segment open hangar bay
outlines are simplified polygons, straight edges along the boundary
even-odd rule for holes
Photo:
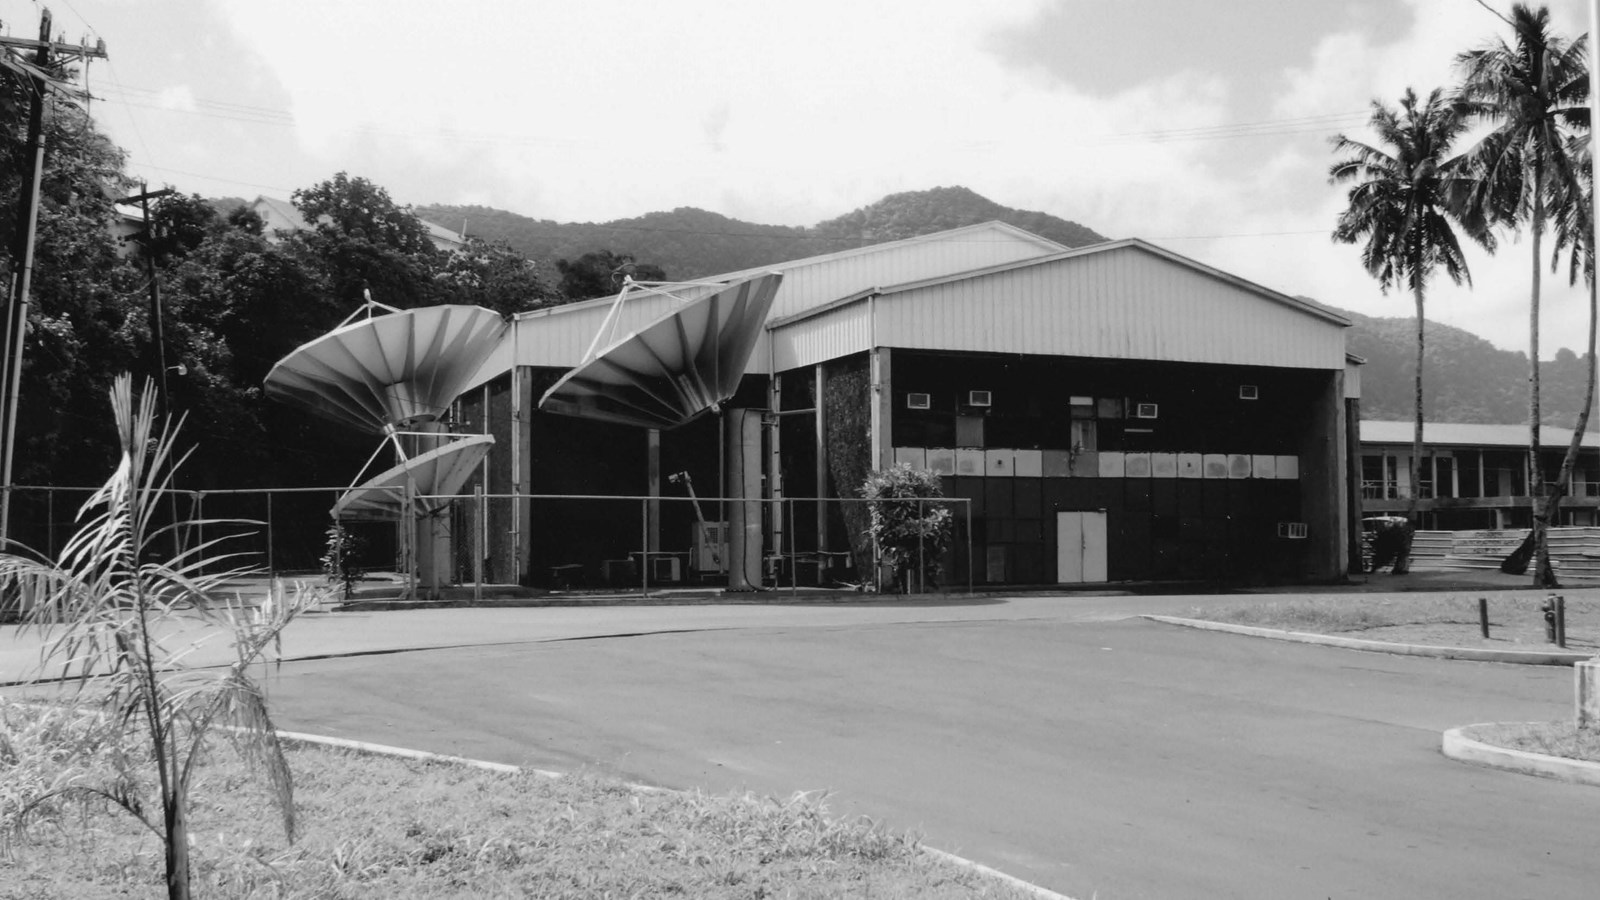
[[[1571,674],[1565,669],[1408,658],[1190,631],[1128,617],[1135,612],[1181,612],[1204,598],[1033,597],[956,603],[387,613],[356,621],[302,623],[308,639],[319,629],[371,630],[397,646],[459,645],[444,649],[287,663],[270,688],[283,728],[562,770],[592,767],[656,785],[709,790],[831,790],[834,810],[921,831],[927,841],[1077,898],[1336,897],[1587,898],[1600,872],[1592,850],[1600,791],[1456,763],[1438,752],[1441,730],[1470,722],[1547,720],[1571,714]]]

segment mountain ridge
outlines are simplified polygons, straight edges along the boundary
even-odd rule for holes
[[[690,206],[605,222],[561,223],[478,205],[426,204],[412,210],[423,219],[485,239],[503,241],[530,258],[540,260],[574,259],[586,252],[605,249],[664,267],[670,278],[688,280],[936,232],[992,220],[1002,221],[1072,248],[1108,240],[1088,227],[1044,212],[1003,206],[961,186],[897,193],[843,215],[805,227],[755,224]]]

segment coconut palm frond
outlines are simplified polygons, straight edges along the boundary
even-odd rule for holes
[[[279,584],[257,608],[226,600],[229,580],[255,572],[247,554],[228,552],[238,535],[222,535],[187,546],[171,538],[197,527],[239,525],[241,520],[210,520],[155,527],[159,504],[170,494],[173,472],[190,454],[176,452],[180,424],[158,423],[151,384],[136,398],[129,375],[116,378],[110,397],[120,456],[116,469],[79,509],[78,528],[53,562],[0,553],[0,586],[21,598],[25,625],[41,635],[40,677],[54,670],[75,681],[79,694],[93,681],[120,736],[137,735],[148,756],[123,758],[117,765],[129,776],[108,787],[75,789],[100,796],[138,816],[165,840],[169,895],[188,896],[187,792],[193,764],[213,722],[235,725],[236,743],[267,779],[283,811],[285,831],[292,837],[295,829],[290,772],[267,710],[265,695],[249,677],[252,666],[280,648],[281,633],[297,613],[320,601],[320,593],[302,587],[289,597]],[[186,667],[186,658],[201,643],[196,630],[205,635],[231,631],[236,660],[219,672]],[[131,772],[146,764],[158,773],[161,796],[160,814],[143,810]]]
[[[104,800],[127,813],[159,837],[162,833],[160,826],[151,819],[144,807],[136,782],[126,778],[119,778],[111,784],[105,786],[70,784],[45,791],[31,798],[12,815],[10,826],[13,839],[24,838],[33,815],[43,807],[58,801],[81,799],[95,799]]]
[[[1375,101],[1369,124],[1381,141],[1381,148],[1340,135],[1334,139],[1335,152],[1347,154],[1330,168],[1331,183],[1355,182],[1347,193],[1348,205],[1336,224],[1332,238],[1344,243],[1363,243],[1362,264],[1384,290],[1400,286],[1414,288],[1424,283],[1435,266],[1443,265],[1449,277],[1458,282],[1471,279],[1450,219],[1460,220],[1452,210],[1465,203],[1457,197],[1474,189],[1470,159],[1452,154],[1453,142],[1465,131],[1460,102],[1435,89],[1421,100],[1408,88],[1396,110]],[[1463,229],[1476,238],[1487,233],[1487,229]]]
[[[198,686],[186,695],[187,707],[201,711],[193,729],[181,776],[186,784],[206,737],[214,725],[223,725],[234,749],[249,766],[264,776],[273,800],[279,810],[285,835],[291,842],[298,836],[292,777],[284,750],[269,712],[264,691],[238,666],[232,666],[226,676]]]

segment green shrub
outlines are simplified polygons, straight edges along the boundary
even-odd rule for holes
[[[942,569],[942,559],[951,542],[953,514],[943,500],[939,477],[935,472],[902,463],[870,473],[860,489],[861,496],[869,501],[870,532],[877,545],[880,560],[893,577],[889,588],[904,593],[912,589],[912,573],[917,573],[916,586],[920,591],[937,585]]]

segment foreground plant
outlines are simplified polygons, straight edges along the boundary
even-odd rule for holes
[[[150,383],[136,401],[128,374],[113,383],[111,402],[122,456],[115,472],[78,512],[79,528],[54,561],[0,553],[0,591],[16,596],[24,615],[24,631],[36,631],[44,644],[38,678],[58,676],[71,684],[74,701],[100,701],[125,744],[145,747],[158,787],[160,813],[147,809],[136,757],[123,755],[109,776],[55,786],[23,804],[12,825],[23,829],[31,814],[56,800],[104,800],[132,815],[164,841],[168,897],[190,897],[188,795],[194,768],[213,729],[222,725],[248,764],[269,782],[289,840],[296,834],[291,776],[268,712],[265,695],[249,673],[276,648],[283,628],[321,596],[300,585],[290,594],[275,582],[264,602],[254,607],[226,599],[227,581],[252,572],[221,547],[227,537],[203,542],[162,558],[174,528],[197,534],[214,521],[154,525],[158,502],[184,458],[174,458],[178,425],[158,422]],[[196,670],[183,662],[201,632],[219,631],[231,637],[235,660],[221,669]]]

